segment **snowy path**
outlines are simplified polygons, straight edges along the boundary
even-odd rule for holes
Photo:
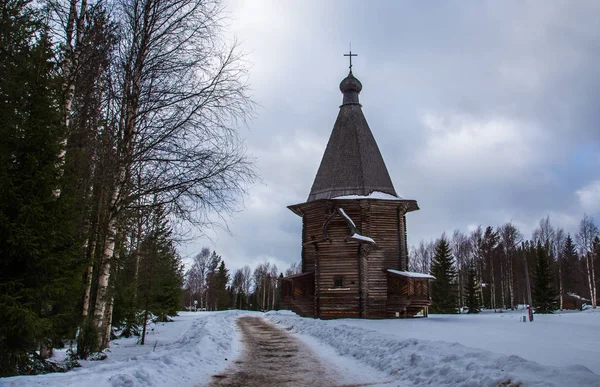
[[[221,374],[213,375],[214,381],[211,386],[246,386],[250,387],[287,386],[358,386],[383,385],[381,380],[370,380],[363,375],[354,375],[350,378],[346,370],[342,376],[333,365],[325,363],[310,347],[284,329],[278,328],[259,317],[252,317],[248,316],[239,318],[237,322],[242,334],[242,341],[244,345],[243,355],[234,361],[234,365]],[[347,379],[351,379],[353,384],[343,383]]]
[[[326,321],[304,318],[287,311],[264,313],[232,310],[221,312],[183,312],[172,322],[153,325],[147,338],[148,345],[138,345],[135,338],[112,341],[108,359],[99,362],[84,361],[81,368],[62,374],[0,378],[0,387],[41,386],[75,386],[124,387],[234,385],[236,379],[246,386],[268,373],[282,375],[284,382],[277,385],[309,385],[316,379],[319,386],[444,386],[500,386],[600,386],[600,311],[576,312],[537,317],[533,324],[518,323],[519,313],[444,316],[434,315],[427,319],[359,320],[342,319]],[[246,378],[242,373],[254,367],[263,373]],[[260,336],[243,341],[244,329]],[[263,348],[254,352],[248,351],[253,340]],[[237,321],[253,321],[244,328]],[[270,385],[263,380],[258,382],[261,387]],[[227,378],[212,378],[219,373]]]

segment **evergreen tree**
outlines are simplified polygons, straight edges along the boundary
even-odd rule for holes
[[[469,314],[480,313],[480,307],[478,294],[479,290],[479,285],[477,281],[477,274],[475,264],[471,263],[468,268],[467,273],[467,281],[464,289],[465,293],[465,297],[466,305],[469,310],[468,312]]]
[[[221,256],[214,251],[213,251],[210,257],[207,269],[206,282],[207,287],[206,292],[206,296],[207,310],[218,310],[218,301],[219,295],[217,289],[218,288],[217,271],[221,262]]]
[[[502,251],[502,247],[500,244],[500,237],[498,231],[494,231],[493,227],[487,226],[483,235],[480,246],[480,251],[484,270],[482,270],[482,281],[486,283],[486,286],[481,289],[483,305],[487,308],[494,309],[497,307],[497,291],[498,286],[496,278],[499,270],[499,257]]]
[[[221,261],[218,270],[216,274],[215,285],[215,291],[217,298],[216,304],[218,310],[222,310],[227,309],[230,303],[229,294],[227,287],[230,277],[228,273],[229,271],[226,267],[224,261]]]
[[[580,279],[582,275],[580,271],[578,254],[574,243],[569,233],[565,241],[561,257],[563,261],[563,276],[564,280],[563,285],[565,293],[579,293],[579,287]]]
[[[536,309],[536,313],[552,313],[552,311],[556,309],[556,293],[553,284],[552,272],[550,266],[550,260],[547,246],[543,246],[539,242],[536,248],[536,256],[537,258],[535,276],[533,287],[533,305]]]
[[[26,0],[0,0],[0,139],[0,377],[26,371],[32,357],[48,355],[54,343],[65,337],[73,337],[79,317],[75,311],[79,294],[79,282],[80,266],[74,257],[82,242],[74,240],[73,214],[68,202],[56,194],[61,184],[60,159],[62,143],[65,133],[60,110],[60,80],[57,75],[51,43],[46,30]]]
[[[138,287],[140,316],[142,316],[142,345],[145,341],[146,325],[150,316],[154,316],[154,321],[168,321],[168,316],[175,316],[182,303],[183,297],[183,266],[180,258],[176,252],[171,237],[172,233],[167,220],[164,219],[164,213],[160,208],[155,210],[153,217],[153,229],[141,244],[140,251],[141,256]]]
[[[457,291],[456,278],[457,274],[450,248],[445,236],[442,236],[436,247],[435,254],[431,267],[431,274],[437,279],[432,281],[432,313],[452,314],[457,312]]]

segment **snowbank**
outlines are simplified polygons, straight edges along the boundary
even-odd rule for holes
[[[125,386],[129,387],[140,386],[171,386],[204,385],[210,382],[211,375],[221,372],[229,365],[229,361],[239,353],[239,338],[235,329],[235,319],[242,313],[234,310],[225,312],[184,312],[172,322],[156,325],[154,329],[147,337],[147,346],[136,345],[134,339],[117,340],[111,343],[111,352],[107,360],[95,362],[82,362],[83,366],[67,373],[30,376],[22,376],[0,379],[4,386]]]
[[[410,331],[402,329],[402,322],[427,323],[422,320],[382,320],[398,324],[398,330],[385,333],[358,326],[352,326],[347,323],[359,320],[333,320],[325,321],[300,317],[289,313],[269,312],[266,317],[270,320],[303,335],[312,336],[320,342],[333,347],[339,355],[351,357],[389,375],[397,381],[409,385],[421,385],[452,386],[456,385],[477,386],[493,386],[523,383],[529,386],[564,386],[568,385],[587,386],[600,386],[600,377],[584,366],[559,367],[542,365],[515,355],[503,355],[480,349],[465,346],[458,343],[402,338],[395,335],[399,332],[410,335]],[[361,322],[369,326],[379,321],[363,320]],[[452,337],[452,331],[446,331],[446,337]],[[556,351],[562,350],[557,346]]]
[[[346,325],[377,331],[386,334],[392,334],[403,339],[413,338],[436,341],[457,342],[465,346],[487,350],[498,354],[515,355],[545,365],[561,366],[582,365],[600,375],[600,309],[581,312],[577,311],[564,311],[549,315],[536,314],[534,323],[524,323],[519,321],[526,313],[526,309],[497,313],[487,310],[477,315],[439,315],[431,314],[428,319],[386,320],[343,320]]]

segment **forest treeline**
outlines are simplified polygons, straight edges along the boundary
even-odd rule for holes
[[[597,290],[600,279],[600,231],[593,217],[583,215],[575,235],[571,235],[558,226],[553,225],[549,217],[540,220],[530,239],[526,239],[514,223],[507,223],[495,228],[479,226],[467,234],[455,230],[451,236],[444,234],[436,241],[422,242],[410,251],[409,270],[419,272],[430,273],[438,278],[432,284],[433,312],[454,313],[465,308],[476,313],[480,308],[499,309],[513,309],[519,304],[529,304],[527,282],[529,276],[532,305],[538,312],[550,312],[556,309],[567,309],[581,308],[584,303],[596,309],[598,299]]]
[[[265,310],[279,309],[281,305],[279,286],[279,279],[284,273],[279,271],[277,265],[267,261],[256,266],[253,272],[249,265],[237,269],[232,275],[227,268],[224,261],[220,255],[205,246],[194,258],[191,266],[185,275],[185,293],[184,300],[187,310],[222,310],[226,309]],[[285,272],[285,276],[301,273],[301,263],[292,263]]]
[[[255,178],[253,167],[235,128],[254,114],[246,83],[246,65],[236,43],[228,43],[223,36],[223,8],[218,0],[0,0],[0,376],[44,371],[52,349],[77,341],[75,358],[84,358],[107,347],[116,326],[125,334],[143,333],[148,319],[165,319],[182,306],[184,272],[175,244],[187,230],[210,226],[210,220],[234,209],[247,183]]]

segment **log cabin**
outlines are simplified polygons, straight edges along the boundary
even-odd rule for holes
[[[386,318],[411,317],[421,312],[425,317],[431,304],[430,282],[434,277],[427,274],[408,272],[406,214],[419,209],[416,201],[404,199],[397,195],[380,151],[363,113],[359,100],[362,84],[353,74],[350,66],[350,73],[340,84],[343,100],[318,171],[306,202],[287,207],[302,219],[302,273],[280,278],[280,287],[283,306],[303,316],[326,319],[339,318]]]

